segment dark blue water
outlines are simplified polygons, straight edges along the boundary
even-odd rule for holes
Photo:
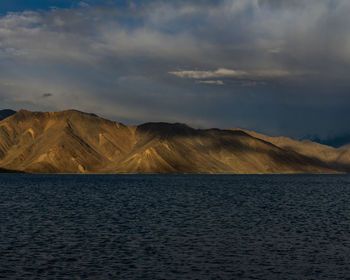
[[[169,176],[142,176],[20,175],[0,175],[0,278],[5,279],[350,279],[350,176],[341,175],[247,176],[211,176],[201,175]]]

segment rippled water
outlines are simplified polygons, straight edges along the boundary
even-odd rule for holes
[[[0,175],[0,278],[7,279],[350,279],[350,176],[342,175],[247,176],[171,175],[100,176],[64,175]]]

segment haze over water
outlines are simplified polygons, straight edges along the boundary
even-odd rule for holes
[[[251,176],[231,175],[225,176],[203,175],[46,175],[0,175],[0,278],[7,279],[234,279],[346,279],[350,274],[350,175],[271,175]]]

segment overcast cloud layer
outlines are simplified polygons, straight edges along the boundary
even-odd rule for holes
[[[40,110],[58,110],[73,108],[94,113],[130,124],[152,121],[186,122],[197,127],[242,127],[275,135],[281,134],[299,137],[309,134],[330,135],[348,131],[350,98],[350,1],[346,0],[284,0],[235,0],[225,1],[128,1],[121,5],[92,1],[77,2],[68,8],[54,8],[45,11],[36,9],[5,13],[0,19],[0,108]]]

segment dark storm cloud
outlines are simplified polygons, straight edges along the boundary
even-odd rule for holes
[[[277,134],[299,135],[316,133],[327,134],[347,129],[345,121],[350,121],[350,113],[345,110],[350,104],[348,75],[350,67],[349,1],[312,0],[304,1],[244,0],[224,1],[124,1],[122,6],[116,1],[110,1],[109,6],[97,5],[98,1],[83,1],[72,9],[57,9],[45,12],[29,11],[8,14],[0,18],[0,99],[5,105],[16,109],[20,106],[38,110],[56,110],[74,107],[78,109],[133,123],[152,120],[181,121],[201,126],[239,126]],[[52,92],[56,95],[37,100],[37,92]]]

